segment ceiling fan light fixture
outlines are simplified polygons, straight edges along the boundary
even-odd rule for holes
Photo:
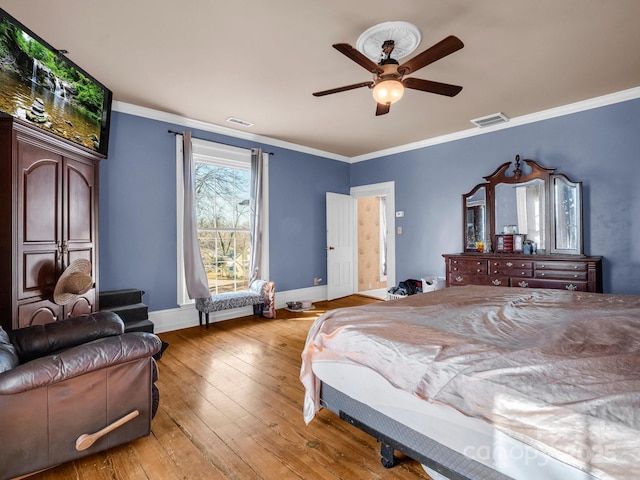
[[[378,83],[374,86],[372,94],[377,103],[382,104],[389,105],[394,103],[401,99],[404,93],[404,85],[398,80],[390,79],[388,80],[384,80]]]

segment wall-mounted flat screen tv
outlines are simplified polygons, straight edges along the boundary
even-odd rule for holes
[[[67,140],[106,157],[107,153],[112,96],[111,91],[67,58],[0,8],[0,111],[26,121]]]

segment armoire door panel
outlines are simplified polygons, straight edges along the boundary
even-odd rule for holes
[[[18,328],[34,325],[42,325],[56,321],[60,318],[62,307],[49,300],[44,300],[23,304],[18,306]]]
[[[75,299],[71,302],[64,306],[64,318],[70,318],[79,316],[91,313],[95,310],[95,289],[91,289],[90,291]]]
[[[94,250],[93,245],[88,245],[85,243],[75,245],[73,244],[69,245],[68,253],[65,257],[63,262],[62,269],[67,267],[76,260],[81,259],[90,261],[92,264],[92,270],[91,274],[95,283],[95,274],[93,262],[94,254]]]
[[[61,173],[62,157],[28,142],[18,142],[19,155],[18,188],[18,266],[17,299],[21,300],[41,296],[51,295],[57,279],[58,269],[59,250],[61,243]]]
[[[28,165],[23,164],[23,172],[22,185],[24,194],[20,197],[24,200],[21,215],[23,222],[22,242],[27,243],[56,243],[60,238],[60,206],[59,177],[58,170],[60,160],[36,159]]]
[[[65,238],[69,243],[78,242],[92,242],[93,224],[93,202],[94,194],[93,189],[94,167],[78,162],[73,162],[68,160],[65,163],[66,196],[65,201],[66,209],[65,213],[66,221],[66,227]]]
[[[25,251],[22,257],[22,265],[20,269],[24,275],[18,293],[18,298],[23,299],[52,292],[55,286],[57,279],[57,267],[56,263],[57,255],[57,251]]]

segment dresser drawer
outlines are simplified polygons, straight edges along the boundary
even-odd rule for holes
[[[491,269],[498,269],[502,270],[507,269],[526,269],[530,270],[533,269],[533,261],[507,260],[491,260],[490,263]]]
[[[459,272],[451,272],[449,275],[449,285],[452,286],[473,285],[477,285],[481,284],[481,277],[480,277],[473,273],[467,272],[461,271],[463,272],[457,271]]]
[[[536,278],[528,279],[518,279],[512,278],[511,287],[537,288],[560,289],[572,291],[589,291],[588,282],[584,281],[572,281],[550,280],[545,280]]]
[[[501,276],[477,275],[469,273],[460,272],[456,273],[449,274],[449,286],[477,285],[500,286],[506,287],[510,286],[509,277]]]
[[[483,259],[451,259],[449,264],[450,272],[460,272],[480,274],[487,274],[488,270],[488,264],[487,260]]]
[[[541,270],[550,270],[573,271],[588,271],[588,263],[584,262],[576,261],[577,262],[569,261],[535,261],[535,267],[536,271]]]
[[[540,270],[536,269],[535,278],[542,279],[568,280],[577,281],[587,281],[587,277],[588,275],[587,271],[573,271],[551,270]]]
[[[505,287],[510,287],[510,278],[507,276],[493,275],[489,275],[485,277],[487,281],[481,284],[487,285]]]

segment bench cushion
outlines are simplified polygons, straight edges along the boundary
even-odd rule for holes
[[[195,302],[196,309],[201,313],[207,313],[254,305],[254,315],[260,315],[267,318],[275,318],[275,286],[274,282],[257,279],[253,281],[249,286],[247,291],[241,291],[218,294],[207,298],[197,298]]]
[[[196,299],[196,306],[197,310],[206,313],[241,307],[254,305],[263,302],[262,297],[257,293],[245,291],[238,291],[213,295],[208,298],[200,298]]]

